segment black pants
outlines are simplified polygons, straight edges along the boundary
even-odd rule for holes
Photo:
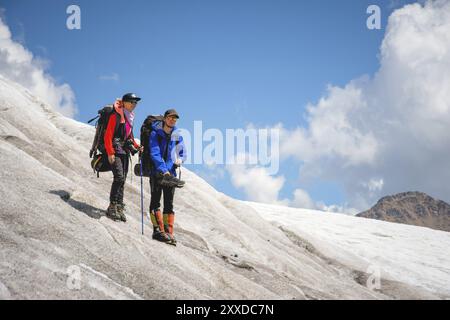
[[[124,193],[124,187],[127,175],[129,163],[128,154],[116,154],[114,163],[111,165],[114,178],[111,188],[110,197],[110,201],[112,202],[114,201],[118,203],[123,203]]]
[[[151,196],[150,207],[150,211],[157,209],[160,209],[160,203],[162,192],[164,196],[164,206],[163,213],[173,213],[173,201],[174,197],[175,187],[162,187],[158,182],[158,178],[153,175],[150,179]]]

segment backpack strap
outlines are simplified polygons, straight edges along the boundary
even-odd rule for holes
[[[97,116],[91,119],[87,122],[89,124],[100,117],[100,115],[97,115]]]
[[[116,123],[114,131],[113,138],[116,137],[117,134],[119,130],[120,124],[120,120],[121,118],[119,113],[117,113],[113,108],[113,111],[111,115],[110,114],[110,118],[114,113],[116,117]]]

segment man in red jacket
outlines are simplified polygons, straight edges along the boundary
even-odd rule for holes
[[[124,195],[124,187],[128,170],[130,152],[134,154],[138,151],[143,151],[143,148],[137,144],[134,138],[133,133],[134,110],[137,104],[142,99],[133,93],[128,93],[123,96],[121,100],[116,100],[114,104],[114,109],[108,121],[108,124],[104,136],[104,144],[106,152],[108,156],[108,160],[111,165],[114,178],[111,188],[110,197],[110,204],[107,210],[107,216],[114,220],[121,220],[126,222],[126,217],[124,213],[124,205],[123,201]]]

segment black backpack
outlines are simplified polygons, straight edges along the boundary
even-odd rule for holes
[[[92,119],[87,122],[90,123],[97,119],[98,119],[95,125],[96,129],[95,135],[89,155],[92,159],[91,164],[92,169],[97,173],[97,177],[99,177],[99,172],[104,172],[112,170],[107,157],[104,145],[104,136],[108,123],[109,119],[111,115],[115,114],[113,105],[107,105],[98,111],[98,115]],[[117,122],[115,130],[119,129],[118,128],[119,122]]]
[[[149,115],[144,121],[141,127],[140,132],[140,144],[144,147],[144,151],[140,155],[140,159],[139,157],[140,162],[134,166],[134,172],[136,176],[141,176],[141,167],[140,163],[142,163],[142,176],[146,177],[150,177],[151,172],[153,168],[153,162],[150,157],[149,150],[149,138],[151,133],[153,129],[152,125],[157,121],[163,122],[165,116],[161,115]]]

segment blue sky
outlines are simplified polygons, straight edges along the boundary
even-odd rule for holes
[[[191,130],[195,120],[203,120],[203,128],[244,128],[251,123],[259,127],[271,126],[281,123],[287,128],[307,125],[304,118],[306,104],[316,102],[325,92],[328,84],[343,86],[351,80],[366,74],[372,76],[379,68],[379,48],[384,36],[387,18],[393,10],[411,1],[342,0],[296,1],[96,1],[15,0],[1,2],[0,7],[4,9],[3,18],[11,30],[13,37],[35,55],[48,63],[47,72],[59,83],[68,83],[75,94],[78,112],[74,119],[84,122],[93,117],[99,107],[128,92],[137,92],[143,99],[137,110],[137,129],[147,114],[161,112],[170,107],[175,107],[182,116],[178,126]],[[326,204],[344,204],[347,198],[339,181],[317,179],[304,186],[314,201],[322,201]],[[280,174],[287,180],[280,192],[280,198],[292,198],[292,191],[299,186],[299,163],[281,162]],[[382,15],[382,30],[368,30],[366,26],[366,9],[371,4],[380,5]],[[232,185],[227,173],[222,179],[208,179],[217,189],[236,198],[245,199],[245,193]],[[72,3],[81,7],[82,30],[67,30],[66,25],[66,9]],[[208,178],[207,170],[200,166],[188,166],[193,170]]]

